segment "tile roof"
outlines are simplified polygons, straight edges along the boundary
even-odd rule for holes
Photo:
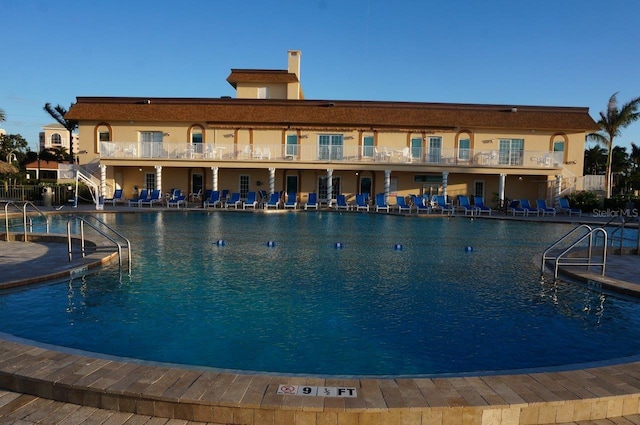
[[[594,131],[599,129],[585,107],[557,107],[510,105],[457,104],[437,103],[366,101],[244,99],[220,98],[142,98],[120,97],[79,97],[66,115],[66,119],[80,121],[105,121],[109,122],[126,121],[205,123],[212,126],[274,126],[347,128],[362,129],[413,129],[417,130],[466,128],[471,130],[483,128],[487,129],[538,130],[573,132]]]
[[[230,74],[226,80],[235,88],[237,88],[237,83],[293,83],[298,82],[298,78],[295,74],[290,73],[286,70],[266,70],[244,69],[232,69]]]

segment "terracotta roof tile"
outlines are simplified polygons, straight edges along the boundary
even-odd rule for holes
[[[598,127],[588,112],[588,108],[531,106],[393,102],[365,101],[299,100],[172,98],[141,98],[79,97],[66,116],[67,119],[80,121],[84,120],[113,122],[130,121],[205,123],[214,126],[271,126],[356,128],[395,129],[446,129],[461,128],[476,129],[485,128],[498,129],[543,130],[572,132],[595,131]]]

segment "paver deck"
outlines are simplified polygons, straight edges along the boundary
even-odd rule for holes
[[[73,424],[110,423],[114,424],[155,423],[189,424],[194,423],[271,425],[304,424],[366,425],[375,424],[526,424],[559,423],[595,424],[640,423],[640,363],[604,364],[584,369],[501,375],[423,378],[347,379],[231,373],[207,369],[183,368],[90,355],[74,351],[32,344],[5,335],[0,342],[0,412],[0,423],[62,423]],[[0,280],[15,282],[11,275],[28,263],[30,270],[51,271],[52,250],[62,249],[66,256],[66,245],[38,242],[0,242]],[[639,256],[611,256],[607,271],[607,284],[640,285],[639,278],[633,273],[640,265]],[[279,384],[357,388],[357,398],[312,397],[276,394]],[[87,260],[99,264],[107,254],[96,252],[96,256]],[[84,263],[67,265],[67,269],[93,266]],[[616,277],[624,277],[632,282],[620,282]],[[584,275],[588,279],[598,279],[597,275]]]

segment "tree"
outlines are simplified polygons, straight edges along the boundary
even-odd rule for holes
[[[5,114],[3,110],[1,108],[0,110],[0,122],[5,121]]]
[[[6,134],[8,135],[0,135],[0,160],[10,159],[6,162],[13,162],[10,157],[15,154],[15,158],[19,163],[24,158],[28,150],[28,142],[20,135]]]
[[[640,97],[634,99],[625,104],[619,109],[617,99],[617,92],[610,97],[606,112],[600,112],[600,119],[597,123],[600,128],[598,132],[588,134],[589,138],[604,145],[607,150],[607,159],[605,177],[605,190],[606,198],[610,198],[612,185],[611,179],[612,171],[612,161],[614,142],[615,137],[620,136],[622,130],[640,118],[640,114],[637,109],[640,105]]]
[[[583,172],[585,175],[589,174],[593,175],[597,175],[604,174],[607,157],[607,151],[600,146],[597,145],[585,150],[584,159],[584,168]]]
[[[67,113],[67,109],[59,105],[52,107],[50,103],[45,103],[44,110],[61,125],[66,128],[69,133],[69,149],[70,163],[73,164],[74,163],[73,138],[73,133],[77,127],[77,122],[65,119],[64,117]],[[69,106],[72,107],[73,103]]]

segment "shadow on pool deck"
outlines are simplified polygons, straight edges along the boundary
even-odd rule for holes
[[[585,369],[501,375],[486,375],[445,378],[361,379],[239,374],[207,369],[181,368],[108,358],[88,356],[84,353],[54,350],[8,338],[0,341],[0,388],[8,391],[0,391],[0,422],[6,423],[3,418],[29,424],[29,416],[43,409],[53,409],[48,423],[54,423],[55,412],[66,412],[66,423],[85,423],[81,420],[70,422],[68,415],[86,416],[99,415],[100,409],[108,409],[111,423],[126,423],[135,413],[137,423],[144,423],[151,417],[168,418],[223,424],[317,424],[326,423],[352,425],[418,423],[442,424],[455,423],[494,424],[587,423],[605,418],[626,417],[630,423],[637,423],[640,410],[640,363],[600,364]],[[99,249],[86,258],[79,256],[69,263],[66,244],[59,242],[0,242],[0,286],[36,282],[43,276],[67,277],[83,268],[97,266],[113,258],[113,252]],[[587,280],[640,288],[640,257],[636,255],[613,255],[608,258],[606,278],[602,279],[597,274],[577,272]],[[279,384],[357,388],[357,398],[344,398],[285,396],[275,394]],[[56,402],[71,403],[66,409]]]

